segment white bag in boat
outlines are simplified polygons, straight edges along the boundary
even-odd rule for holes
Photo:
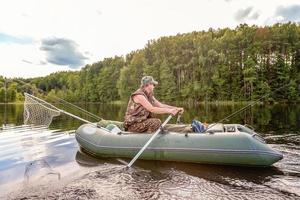
[[[106,130],[107,128],[111,133],[116,134],[121,133],[119,132],[123,132],[121,130],[117,125],[113,124],[109,124],[106,126]]]

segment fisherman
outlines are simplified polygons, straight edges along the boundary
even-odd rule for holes
[[[182,114],[184,112],[184,108],[180,107],[177,107],[161,103],[154,96],[154,92],[155,86],[159,83],[154,80],[152,76],[144,76],[141,80],[141,84],[139,89],[134,92],[130,97],[128,104],[124,123],[124,127],[126,131],[143,133],[144,132],[154,132],[160,127],[162,123],[160,119],[154,117],[154,114],[172,114],[173,116],[178,113]],[[187,125],[177,125],[169,126],[168,125],[164,128],[171,131],[184,132],[192,132],[191,126]]]

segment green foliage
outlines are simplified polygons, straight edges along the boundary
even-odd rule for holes
[[[98,93],[100,102],[114,101],[119,99],[119,96],[118,91],[116,85],[116,79],[113,77],[119,77],[120,75],[120,70],[122,66],[123,68],[124,63],[122,58],[117,58],[113,59],[105,59],[103,62],[104,67],[103,68],[99,73],[98,77],[96,78],[97,86],[96,86]]]
[[[5,89],[6,88],[2,87],[0,89],[0,102],[5,102]]]
[[[267,95],[267,97],[264,99],[262,100],[267,101],[273,101],[274,99],[273,100],[272,95],[268,95],[266,94],[272,94],[271,91],[271,89],[267,82],[259,81],[261,82],[258,82],[257,86],[256,95],[255,93],[256,98],[259,98],[263,96]]]
[[[288,93],[287,99],[290,100],[299,100],[299,91],[297,91],[297,85],[295,81],[291,80],[289,83],[289,87],[287,89],[287,95]]]
[[[166,101],[180,100],[185,101],[244,101],[255,100],[265,95],[270,94],[264,101],[300,101],[300,25],[295,23],[287,23],[264,27],[252,26],[243,23],[234,29],[228,28],[181,34],[175,36],[163,37],[156,40],[150,40],[144,48],[130,53],[123,57],[107,58],[91,65],[87,65],[78,72],[58,72],[45,77],[23,80],[46,92],[49,96],[54,95],[69,101],[78,102],[96,102],[127,101],[130,94],[139,87],[142,76],[151,74],[159,83],[155,90],[156,98]],[[17,101],[21,99],[20,94],[30,89],[11,83],[7,87],[7,100],[12,101]],[[3,83],[0,87],[0,101],[4,101]],[[0,76],[0,84],[4,82],[4,78]]]
[[[244,96],[245,100],[253,100],[253,95],[254,85],[256,82],[257,78],[255,66],[256,64],[254,60],[250,57],[248,57],[244,63],[243,75],[244,83],[243,90],[244,88]]]
[[[13,81],[14,80],[9,79],[3,80],[5,79],[0,80],[0,102],[16,102],[23,101],[24,97],[23,96],[20,92],[20,90],[18,87],[18,83]]]
[[[175,78],[171,71],[170,67],[165,63],[162,63],[161,67],[160,68],[161,71],[160,76],[160,83],[159,87],[161,87],[160,91],[161,93],[160,97],[161,97],[162,100],[169,101],[173,101],[177,99],[177,90],[175,80]]]
[[[117,86],[119,94],[122,100],[126,100],[129,98],[130,94],[134,92],[140,85],[140,81],[143,76],[143,69],[146,65],[144,54],[141,52],[136,52],[133,56],[127,59],[127,66],[124,66],[120,73],[120,77],[116,77],[116,79],[119,79],[117,83]]]

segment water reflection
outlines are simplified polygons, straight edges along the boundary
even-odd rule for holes
[[[298,148],[291,152],[289,145],[273,145],[272,147],[284,153],[285,159],[272,167],[264,168],[254,168],[210,165],[204,165],[189,163],[150,161],[137,160],[133,169],[127,170],[115,167],[121,165],[117,159],[97,159],[79,150],[76,154],[76,162],[80,165],[85,167],[110,165],[110,170],[105,170],[100,168],[97,172],[90,174],[82,179],[80,184],[87,184],[94,179],[93,188],[98,192],[91,197],[95,199],[102,197],[116,199],[127,197],[135,199],[142,198],[152,199],[163,198],[187,199],[191,195],[197,199],[214,199],[218,198],[239,199],[253,199],[254,196],[257,199],[295,199],[300,198],[300,187],[299,183],[300,171],[300,149]],[[103,191],[103,187],[107,189],[108,193],[103,196],[97,196],[99,191]],[[123,188],[125,193],[120,194],[117,188]],[[72,184],[72,188],[78,186]]]
[[[279,134],[294,133],[299,134],[300,128],[300,104],[294,104],[286,105],[278,104],[273,105],[258,105],[251,107],[244,112],[238,114],[223,123],[235,123],[248,124],[254,127],[258,132],[267,133],[273,130],[273,134]],[[236,104],[224,105],[207,104],[205,105],[202,104],[198,105],[181,105],[185,107],[185,112],[181,119],[185,123],[190,123],[194,119],[209,123],[218,121],[226,117],[236,111],[245,106],[245,105]],[[106,119],[122,121],[124,116],[125,111],[127,104],[79,104],[77,105],[87,110],[100,117]],[[6,123],[23,124],[23,104],[11,104],[7,105],[7,112],[5,117],[4,105],[0,103],[0,124]],[[50,128],[68,130],[75,129],[83,123],[74,119],[73,119],[68,116],[63,115],[55,118]],[[67,111],[91,121],[98,121],[89,116],[80,112],[78,109],[70,109],[70,107],[66,107],[61,104],[56,105],[56,106]],[[167,116],[158,116],[163,119]],[[175,119],[173,119],[173,123],[175,123]]]
[[[192,176],[201,178],[212,181],[221,183],[225,183],[232,179],[233,180],[239,179],[253,182],[257,184],[261,184],[267,181],[270,176],[276,176],[285,174],[278,168],[273,166],[266,168],[259,168],[243,167],[227,166],[211,165],[190,163],[170,162],[152,161],[142,160],[138,160],[135,164],[134,168],[142,169],[154,172],[165,171],[172,169],[173,170],[177,170],[183,172]],[[77,151],[75,159],[78,164],[85,167],[98,166],[107,163],[118,165],[122,164],[118,159],[100,158],[102,159],[96,158],[86,153],[81,151]],[[131,160],[124,159],[125,162],[129,162]]]
[[[40,182],[42,180],[46,182],[54,180],[60,180],[61,176],[62,175],[51,168],[51,167],[45,159],[38,159],[40,160],[35,160],[28,163],[25,168],[24,179],[26,183],[26,184],[31,183],[38,181]]]
[[[58,181],[61,175],[59,170],[57,170],[58,167],[74,161],[74,157],[78,147],[73,135],[69,135],[64,132],[48,129],[42,126],[28,126],[24,125],[20,126],[11,126],[3,126],[0,132],[0,198],[8,192],[15,190],[20,187],[35,184],[46,183],[50,181]]]
[[[294,199],[299,197],[296,192],[289,191],[286,189],[277,187],[278,183],[276,179],[279,178],[285,174],[281,170],[275,167],[266,169],[238,168],[180,163],[166,162],[138,161],[135,166],[129,170],[125,170],[113,160],[111,164],[105,160],[105,166],[94,172],[90,173],[67,186],[58,192],[57,196],[75,198],[80,194],[86,199],[183,199],[246,199]],[[99,161],[95,160],[91,157],[77,152],[76,159],[77,163],[84,163],[84,166],[91,165],[99,165]]]

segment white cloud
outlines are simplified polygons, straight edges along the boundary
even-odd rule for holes
[[[0,44],[0,55],[6,55],[1,57],[1,65],[0,67],[1,71],[0,75],[8,77],[32,77],[43,76],[55,71],[62,70],[69,70],[69,68],[65,66],[59,66],[51,64],[46,63],[42,64],[41,62],[44,58],[44,54],[39,49],[39,44],[28,45],[12,44]]]
[[[77,62],[81,68],[85,63],[91,63],[116,55],[124,55],[130,52],[144,47],[148,40],[179,33],[206,30],[210,27],[214,28],[235,27],[240,23],[233,18],[238,10],[253,7],[251,11],[243,21],[247,23],[263,25],[267,19],[275,19],[274,14],[278,6],[285,5],[285,6],[297,4],[297,0],[283,0],[265,1],[255,0],[251,1],[237,0],[233,1],[205,0],[201,1],[197,0],[118,0],[45,0],[28,0],[24,1],[14,0],[4,0],[0,8],[0,32],[19,38],[30,38],[35,42],[21,45],[0,43],[0,55],[6,55],[0,59],[0,75],[29,77],[45,75],[58,70],[66,70],[71,68],[64,66],[60,66],[55,62],[49,63],[49,54],[39,48],[44,38],[64,38],[77,44],[74,55],[88,57],[83,63]]]
[[[244,8],[246,9],[241,9],[237,10],[237,12],[235,14],[235,19],[238,21],[242,21],[247,18],[248,18],[250,14],[253,9],[253,7],[249,6],[251,7]]]
[[[276,16],[280,17],[280,21],[284,21],[286,22],[291,21],[295,21],[299,22],[300,20],[300,4],[296,5],[282,6],[280,6],[276,9],[275,16]]]
[[[58,38],[52,37],[54,38],[49,38],[43,39],[41,45],[40,50],[44,51],[46,54],[46,58],[48,62],[53,64],[60,65],[68,66],[71,68],[76,69],[80,66],[84,65],[86,59],[89,59],[81,53],[78,49],[78,45],[73,41],[68,39],[62,38]]]

